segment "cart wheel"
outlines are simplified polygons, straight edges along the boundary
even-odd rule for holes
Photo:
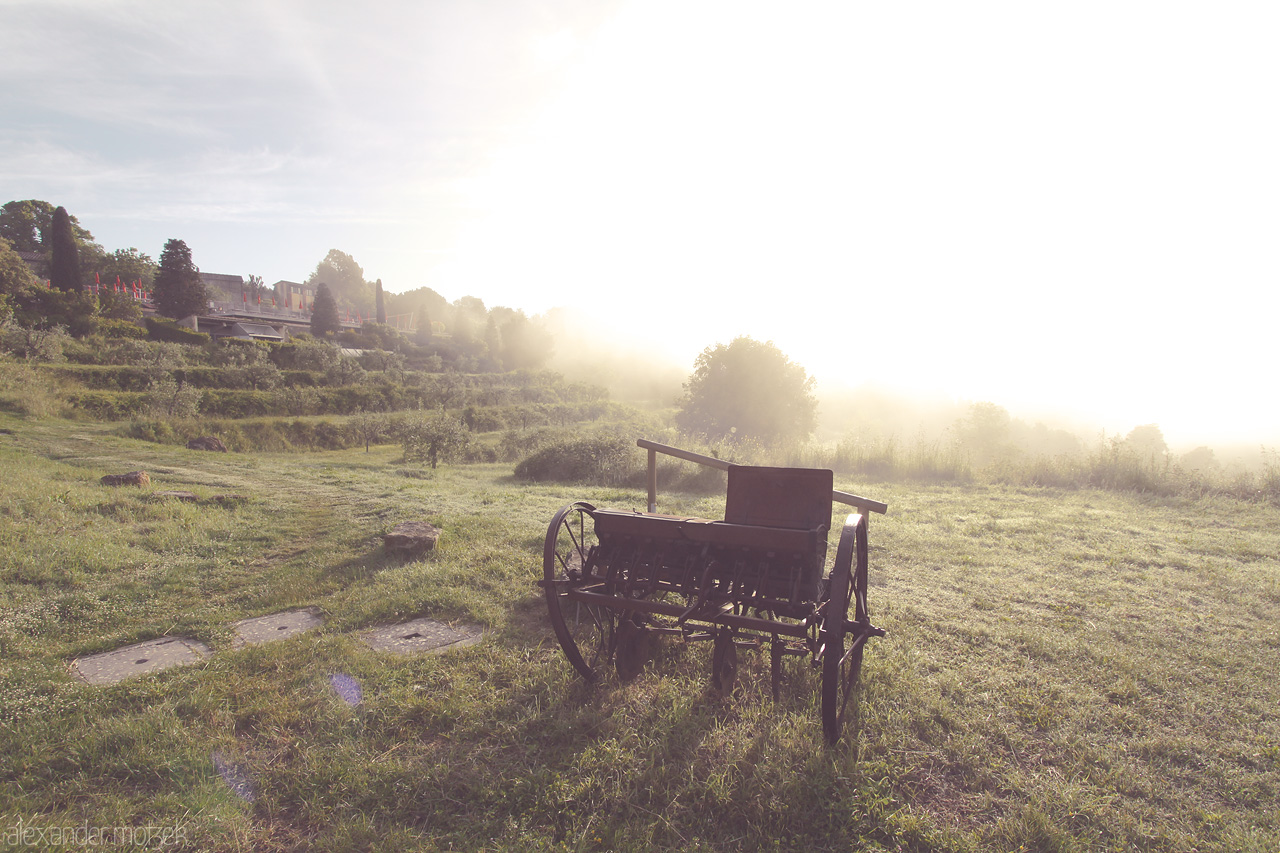
[[[723,629],[716,632],[713,643],[712,670],[712,684],[714,689],[722,693],[727,693],[731,691],[736,681],[738,662],[737,648],[734,643],[732,631]]]
[[[825,738],[830,745],[838,742],[843,727],[849,696],[857,686],[867,634],[862,633],[849,637],[848,615],[851,602],[857,601],[856,616],[860,623],[865,623],[865,585],[867,562],[867,524],[861,515],[850,515],[842,532],[830,578],[829,596],[824,604],[820,642],[822,646],[822,715]]]
[[[584,575],[592,551],[597,545],[591,513],[595,508],[589,504],[578,502],[564,507],[555,516],[549,525],[544,547],[544,592],[547,600],[550,619],[558,640],[567,658],[585,679],[595,682],[600,668],[608,663],[614,640],[614,614],[607,608],[577,602],[568,598],[569,590],[583,585],[590,579]]]

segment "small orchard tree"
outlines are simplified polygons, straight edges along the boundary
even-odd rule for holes
[[[52,222],[50,269],[50,283],[52,287],[62,291],[78,291],[82,285],[78,248],[70,218],[65,208],[57,207],[54,212]]]
[[[711,440],[754,441],[767,446],[789,439],[806,440],[815,430],[817,403],[813,390],[814,380],[807,375],[803,367],[790,361],[772,342],[761,343],[748,337],[738,337],[730,343],[707,348],[697,358],[694,371],[685,385],[675,418],[677,426],[686,433]]]
[[[159,266],[154,278],[153,297],[160,315],[176,319],[205,312],[208,308],[208,293],[197,268],[193,262],[190,250],[183,240],[171,239],[166,242],[160,257]]]
[[[383,413],[367,411],[358,408],[348,421],[347,426],[348,431],[356,438],[364,443],[368,454],[371,444],[380,441],[386,437],[390,431],[390,422],[387,416]]]
[[[335,334],[341,330],[341,321],[338,313],[337,304],[327,284],[322,282],[317,288],[311,320],[311,333],[317,337],[323,337],[330,334]]]
[[[427,461],[434,470],[439,461],[447,461],[463,451],[470,442],[470,432],[460,419],[440,407],[433,414],[420,410],[409,414],[402,423],[399,431],[406,462],[416,462]]]

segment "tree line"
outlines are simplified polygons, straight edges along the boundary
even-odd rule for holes
[[[175,319],[206,311],[209,300],[223,294],[210,292],[193,260],[190,247],[182,239],[167,240],[158,262],[135,247],[107,252],[73,214],[44,200],[9,201],[0,208],[0,321],[9,318],[28,328],[64,327],[77,338],[103,327],[103,320],[137,323],[141,312],[131,299],[117,295],[116,282],[148,292],[159,314]],[[381,280],[366,280],[363,268],[350,254],[332,248],[304,281],[313,288],[311,334],[349,346],[386,345],[385,335],[372,330],[344,331],[342,317],[354,317],[386,327],[393,318],[409,343],[448,366],[463,372],[490,372],[541,368],[553,354],[553,335],[542,320],[507,307],[487,308],[481,299],[469,295],[451,302],[427,286],[399,294],[385,292]],[[259,275],[248,276],[245,295],[270,294]]]

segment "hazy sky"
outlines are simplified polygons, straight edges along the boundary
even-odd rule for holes
[[[1065,411],[1118,432],[1155,421],[1173,442],[1239,439],[1280,445],[1280,396],[1274,391],[1280,295],[1280,6],[1270,2],[794,2],[619,0],[419,0],[415,2],[0,0],[0,202],[35,197],[68,207],[108,250],[134,246],[157,258],[167,238],[183,238],[204,271],[303,280],[331,247],[347,252],[392,292],[428,285],[451,300],[467,294],[534,314],[565,305],[600,314],[594,326],[618,337],[646,338],[687,365],[702,348],[742,333],[773,342],[825,383],[863,383],[998,403],[1015,412]]]

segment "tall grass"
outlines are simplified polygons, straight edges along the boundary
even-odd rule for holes
[[[643,505],[642,489],[513,481],[510,464],[456,465],[406,473],[395,446],[308,454],[210,454],[122,437],[99,425],[0,417],[0,711],[0,814],[31,827],[180,825],[187,850],[741,851],[745,850],[1270,852],[1280,848],[1280,692],[1272,665],[1280,648],[1280,509],[1217,495],[1171,502],[1093,488],[1027,488],[990,482],[881,484],[865,491],[891,505],[872,525],[870,610],[889,635],[867,648],[855,725],[836,749],[822,745],[817,678],[803,661],[787,661],[779,699],[770,696],[768,656],[742,649],[738,687],[727,697],[708,689],[709,644],[665,642],[637,681],[583,685],[556,646],[538,585],[545,522],[571,498],[619,508]],[[74,657],[161,635],[196,636],[215,650],[205,662],[104,687],[78,683],[67,668]],[[419,616],[484,625],[485,643],[441,656],[400,657],[372,652],[358,640],[362,630]],[[324,613],[323,628],[277,643],[237,650],[229,626],[239,619],[307,605]],[[427,518],[444,532],[432,557],[407,563],[384,558],[378,536],[406,518]],[[663,491],[664,509],[716,518],[724,497]],[[155,490],[105,488],[101,474],[142,467],[153,473]],[[363,697],[352,705],[332,689],[335,673],[359,682]],[[179,503],[155,492],[189,489],[200,501]],[[230,489],[246,499],[226,506],[211,497]]]

